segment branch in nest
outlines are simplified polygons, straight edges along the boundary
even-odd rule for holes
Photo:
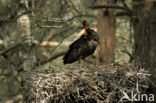
[[[150,79],[150,75],[148,71],[146,71],[138,65],[141,62],[134,61],[137,62],[137,65],[133,64],[134,62],[124,67],[108,65],[104,67],[102,67],[98,69],[94,69],[88,68],[89,69],[74,66],[74,67],[67,69],[54,70],[47,73],[47,72],[43,73],[35,72],[28,73],[23,80],[24,80],[25,84],[23,88],[23,93],[25,98],[25,102],[38,103],[44,102],[49,103],[81,103],[82,101],[86,103],[117,103],[121,102],[122,94],[123,91],[129,94],[133,91],[136,93],[147,93],[145,92],[150,89],[149,87],[151,82]],[[139,92],[136,89],[136,87],[139,87]],[[38,91],[40,92],[35,92]]]

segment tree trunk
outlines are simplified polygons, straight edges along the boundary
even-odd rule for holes
[[[98,23],[98,31],[100,39],[100,45],[99,49],[100,47],[99,54],[99,63],[102,64],[109,64],[114,62],[114,57],[115,41],[115,19],[114,10],[110,8],[110,9],[99,10],[98,13],[97,21]],[[98,4],[101,5],[113,4],[113,1],[115,0],[99,0]]]
[[[152,74],[152,79],[155,84],[156,84],[156,2],[146,2],[146,0],[133,0],[133,11],[135,19],[133,23],[134,29],[135,48],[134,54],[133,54],[136,59],[136,57],[139,58],[141,60],[144,67],[149,68],[149,69]]]
[[[18,11],[17,11],[19,16],[20,16],[17,20],[19,32],[22,40],[21,39],[23,50],[23,67],[25,71],[29,71],[33,68],[34,68],[36,61],[35,51],[32,46],[33,45],[32,40],[30,29],[30,22],[29,17],[26,13],[28,6],[28,1],[26,0],[21,0],[20,2],[19,0],[18,7]]]

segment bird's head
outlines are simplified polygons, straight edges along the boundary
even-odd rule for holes
[[[84,29],[84,35],[86,38],[87,34],[88,22],[85,20],[82,22]]]
[[[88,22],[85,20],[82,22],[83,26],[84,27],[88,26]]]

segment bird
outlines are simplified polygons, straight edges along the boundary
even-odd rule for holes
[[[97,46],[99,41],[98,33],[93,30],[94,29],[89,28],[88,22],[85,19],[82,23],[84,30],[84,34],[78,39],[72,43],[69,47],[69,49],[63,58],[63,63],[66,64],[70,64],[78,60],[82,59],[84,61],[86,57],[87,57],[95,52]]]

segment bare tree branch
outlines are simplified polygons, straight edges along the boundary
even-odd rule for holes
[[[2,55],[6,53],[15,48],[16,48],[22,44],[20,43],[16,43],[18,44],[15,44],[12,46],[0,52],[0,55]]]
[[[43,28],[62,28],[64,26],[57,26],[55,25],[56,26],[52,25],[54,26],[49,26],[45,25],[45,26],[40,25],[36,20],[35,23],[38,27]]]
[[[18,15],[17,14],[15,11],[14,13],[10,15],[6,18],[4,20],[0,20],[0,26],[10,22],[16,22],[17,19],[22,16],[26,14],[32,13],[30,12],[32,11],[28,11],[24,12],[22,14]]]
[[[71,26],[59,32],[49,36],[48,38],[48,42],[49,41],[53,38],[59,35],[60,34],[67,32],[69,29],[73,29],[75,27]]]
[[[65,55],[67,51],[64,51],[60,52],[56,54],[48,59],[40,62],[41,66],[42,65],[46,63],[50,62],[55,59],[56,59],[61,56]]]
[[[66,21],[68,22],[74,20],[75,18],[82,17],[87,17],[98,18],[94,15],[77,15],[75,16],[74,16]]]
[[[127,50],[122,50],[120,51],[126,54],[130,57],[130,61],[133,57],[132,54]]]
[[[120,12],[116,13],[117,18],[118,17],[123,16],[130,16],[131,14],[127,12]]]
[[[124,10],[130,13],[132,12],[129,8],[121,6],[113,5],[97,5],[93,6],[87,8],[96,9],[108,8],[119,9]]]

